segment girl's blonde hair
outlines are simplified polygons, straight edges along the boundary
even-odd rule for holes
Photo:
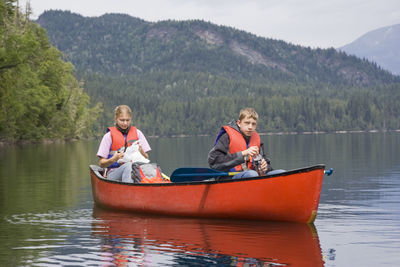
[[[120,105],[116,107],[114,111],[115,117],[116,118],[117,118],[123,113],[127,113],[131,118],[131,114],[132,114],[130,107],[129,109],[129,106],[125,105]]]
[[[240,112],[239,116],[239,120],[242,120],[248,117],[249,117],[257,121],[258,119],[258,115],[256,111],[252,108],[247,107],[247,108],[242,109]]]

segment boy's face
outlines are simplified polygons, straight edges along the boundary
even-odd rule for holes
[[[254,119],[250,117],[245,117],[244,119],[240,120],[237,121],[238,127],[239,125],[240,130],[243,134],[247,136],[251,136],[252,134],[256,129],[257,125],[257,121]]]

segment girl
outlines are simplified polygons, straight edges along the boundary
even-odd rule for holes
[[[132,164],[130,163],[120,165],[117,161],[123,158],[124,156],[125,149],[138,139],[139,143],[139,151],[145,158],[149,158],[148,153],[151,149],[143,133],[134,126],[131,125],[131,109],[126,105],[120,105],[115,108],[115,126],[107,128],[107,132],[103,137],[98,150],[97,155],[99,158],[99,166],[103,168],[108,168],[106,174],[108,179],[125,182],[133,182],[131,178]]]

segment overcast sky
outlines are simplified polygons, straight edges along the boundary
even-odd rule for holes
[[[264,37],[277,39],[292,43],[315,48],[340,47],[349,43],[371,30],[400,23],[400,0],[23,0],[19,0],[20,5],[24,6],[29,1],[33,10],[33,20],[46,10],[54,9],[67,10],[86,16],[98,16],[108,13],[123,13],[152,22],[170,19],[179,20],[200,19],[220,25],[230,26]]]

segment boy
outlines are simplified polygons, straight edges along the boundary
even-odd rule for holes
[[[208,162],[210,167],[214,169],[226,172],[241,172],[233,176],[233,179],[254,177],[264,175],[272,169],[264,158],[259,155],[261,146],[260,137],[256,131],[258,115],[253,108],[245,108],[240,111],[239,118],[237,121],[234,120],[227,125],[222,127],[215,141],[214,146],[208,154]]]

